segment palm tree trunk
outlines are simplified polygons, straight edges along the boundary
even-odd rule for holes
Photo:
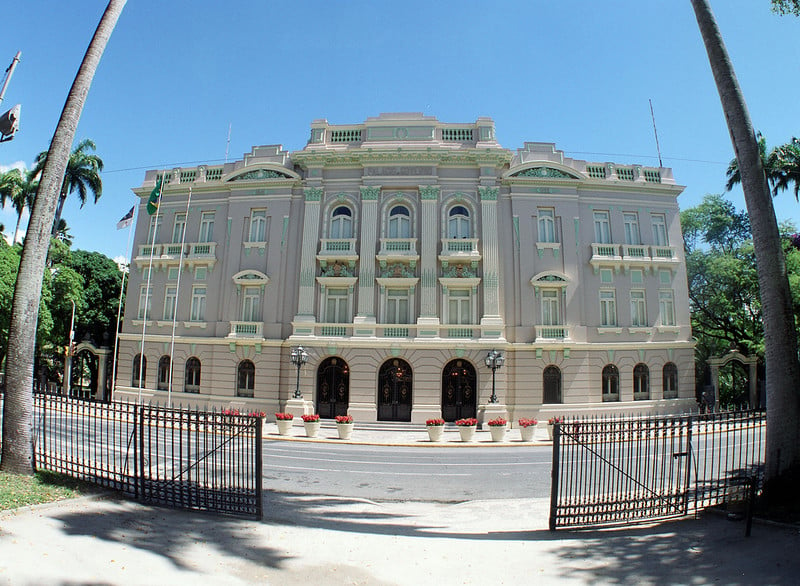
[[[57,232],[58,224],[61,217],[63,211],[63,207],[67,197],[68,193],[66,193],[68,186],[62,178],[62,184],[59,197],[58,202],[56,209],[51,233],[51,236],[56,236]]]
[[[691,0],[720,97],[738,165],[753,237],[764,323],[767,409],[766,466],[765,477],[769,495],[778,497],[791,483],[800,481],[800,395],[797,388],[800,377],[797,350],[797,338],[784,257],[774,210],[756,138],[745,102],[717,24],[707,0]]]
[[[34,469],[33,450],[33,377],[35,338],[43,276],[53,222],[54,213],[76,129],[95,72],[109,38],[127,0],[110,0],[87,51],[71,88],[51,143],[43,170],[37,197],[33,206],[21,259],[14,297],[9,331],[5,397],[3,417],[1,470],[21,474],[32,474]]]

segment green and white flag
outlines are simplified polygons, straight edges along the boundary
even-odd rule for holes
[[[149,215],[154,215],[157,211],[160,203],[161,189],[162,182],[160,178],[152,191],[149,198],[147,205],[147,211]]]

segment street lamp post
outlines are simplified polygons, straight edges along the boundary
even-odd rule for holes
[[[300,368],[308,361],[309,355],[302,346],[297,346],[299,347],[292,348],[290,356],[291,356],[291,362],[296,366],[297,370],[296,388],[294,392],[293,399],[302,399],[303,397],[299,387],[300,379]]]
[[[485,359],[486,366],[492,370],[492,393],[488,403],[498,403],[496,392],[496,370],[502,367],[505,359],[503,354],[493,349],[493,350],[488,353]]]

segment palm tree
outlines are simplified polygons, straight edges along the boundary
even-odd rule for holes
[[[69,247],[71,247],[73,240],[73,236],[70,231],[70,229],[65,220],[62,217],[59,221],[56,232],[55,237],[57,239],[65,244]]]
[[[800,396],[797,384],[800,374],[797,351],[797,338],[784,256],[776,218],[758,143],[740,87],[708,0],[691,0],[716,84],[741,175],[741,182],[750,221],[756,259],[764,329],[767,407],[765,492],[771,499],[794,498],[800,478]]]
[[[37,172],[34,170],[24,172],[18,169],[12,169],[0,175],[0,200],[4,206],[7,199],[10,200],[17,214],[17,218],[12,243],[17,241],[18,233],[22,214],[25,209],[32,209],[39,182],[37,178]]]
[[[45,269],[54,217],[78,122],[95,72],[109,38],[127,0],[110,0],[87,50],[69,93],[51,143],[46,161],[43,166],[39,192],[34,204],[22,253],[15,289],[8,340],[5,399],[3,407],[2,451],[0,470],[14,473],[31,475],[33,471],[33,374],[35,337],[42,286],[42,276]]]
[[[100,175],[104,165],[102,160],[99,156],[88,152],[96,150],[96,144],[90,139],[83,139],[70,154],[60,191],[59,199],[54,219],[52,234],[55,237],[65,201],[70,193],[77,191],[81,208],[85,205],[89,191],[93,194],[95,204],[102,194],[102,181]],[[49,152],[45,151],[36,156],[34,170],[39,171],[43,168]]]
[[[794,185],[794,193],[797,200],[800,201],[800,139],[793,137],[789,143],[780,146],[773,149],[769,156],[768,161],[769,167],[774,175],[773,192],[775,195],[780,191],[787,189],[792,182]]]
[[[726,173],[727,182],[726,183],[726,191],[730,191],[737,185],[741,183],[741,175],[739,171],[737,159],[735,157],[730,163]],[[770,171],[768,161],[768,157],[766,140],[760,132],[757,135],[759,152],[762,163],[766,173],[768,183],[772,186],[774,180]]]

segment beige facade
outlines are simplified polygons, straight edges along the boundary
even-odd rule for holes
[[[447,124],[420,114],[384,114],[357,125],[334,125],[314,120],[306,148],[290,153],[277,146],[259,146],[235,163],[146,172],[144,183],[133,191],[141,198],[120,348],[116,398],[276,412],[291,409],[319,412],[324,418],[347,412],[362,421],[422,421],[431,417],[456,418],[506,412],[512,418],[627,411],[672,413],[694,405],[694,370],[686,275],[677,198],[683,188],[675,183],[670,169],[570,159],[550,143],[528,143],[514,153],[497,144],[493,120],[484,117],[467,124]],[[299,376],[302,401],[294,400],[298,372],[289,355],[300,344],[310,355]],[[497,403],[490,403],[493,376],[484,359],[492,349],[502,353],[506,363],[494,372]],[[159,178],[164,178],[161,202],[156,215],[148,215],[144,207]],[[142,383],[138,356],[144,341],[145,364]]]

